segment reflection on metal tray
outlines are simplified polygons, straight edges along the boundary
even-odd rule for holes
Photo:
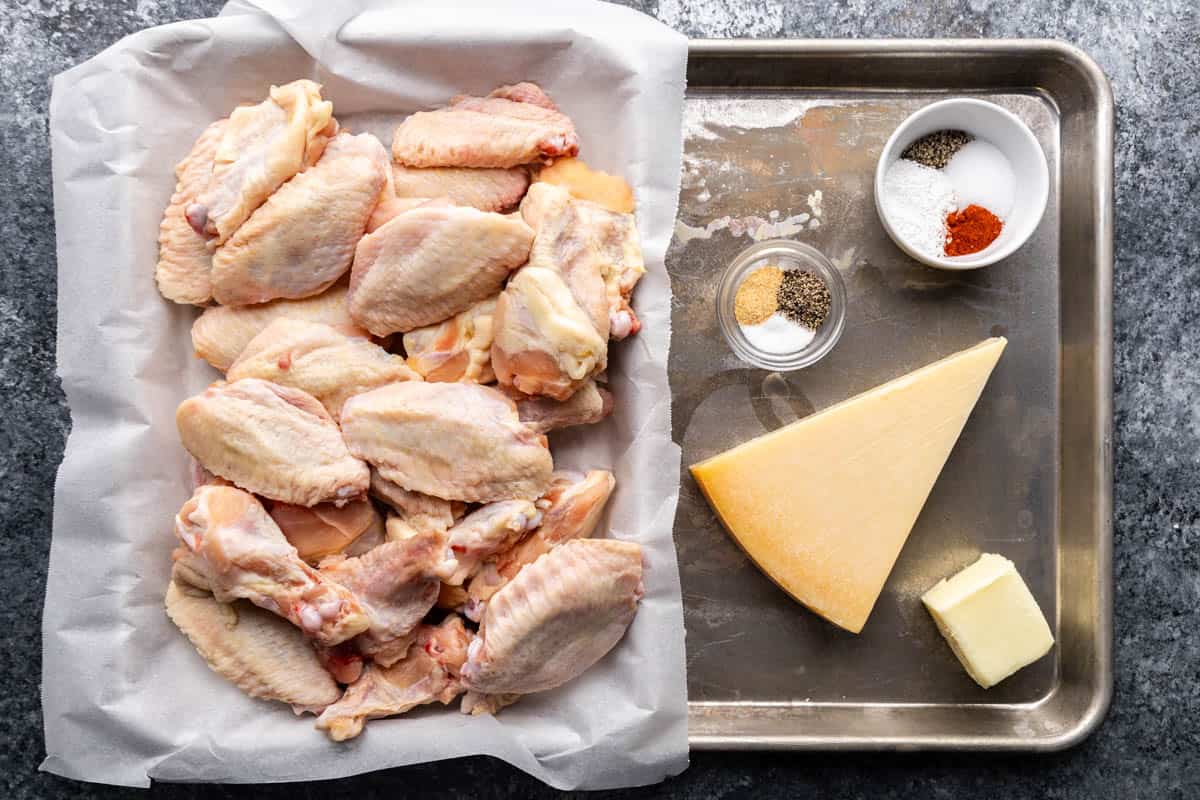
[[[692,745],[699,748],[906,748],[1056,749],[1079,741],[1103,718],[1111,691],[1111,266],[1112,100],[1105,77],[1085,55],[1063,44],[1032,41],[698,41],[690,47],[683,182],[676,236],[667,259],[674,292],[671,369],[675,438],[683,448],[684,473],[675,530],[684,590]],[[754,567],[716,522],[685,466],[998,333],[1011,342],[943,472],[863,633],[857,636],[838,630],[797,605]],[[1029,243],[1001,264],[971,273],[937,273],[909,259],[890,241],[876,218],[871,188],[876,158],[891,131],[908,113],[946,94],[980,96],[1011,110],[1033,128],[1051,163],[1051,196],[1043,224]],[[724,265],[754,240],[791,237],[818,246],[843,272],[851,299],[845,334],[833,353],[813,368],[783,376],[753,369],[738,361],[721,339],[713,297]],[[978,689],[958,664],[920,603],[920,593],[970,562],[983,550],[1013,558],[1051,622],[1058,643],[1051,655],[990,690]]]

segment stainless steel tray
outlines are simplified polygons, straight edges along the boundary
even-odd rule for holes
[[[1112,99],[1105,76],[1087,56],[1070,46],[1046,41],[694,41],[689,56],[683,183],[676,236],[666,259],[675,290],[671,366],[675,437],[683,449],[682,487],[675,529],[684,591],[692,747],[717,749],[1058,749],[1080,741],[1103,719],[1111,693],[1111,423]],[[865,629],[858,637],[841,631],[802,609],[754,568],[716,522],[685,466],[997,333],[1011,342],[932,494]],[[952,274],[925,269],[900,253],[877,222],[871,188],[876,158],[890,132],[908,113],[945,94],[981,96],[1009,108],[1033,127],[1051,164],[1051,196],[1044,221],[1032,241],[1004,263],[974,273]],[[738,362],[720,336],[713,298],[722,267],[756,238],[795,237],[821,248],[844,272],[851,297],[846,332],[834,352],[816,367],[788,375],[769,374]],[[968,563],[981,551],[999,551],[1015,561],[1054,627],[1057,644],[1051,655],[986,693],[967,678],[919,602],[921,592]]]

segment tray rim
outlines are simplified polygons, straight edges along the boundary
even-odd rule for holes
[[[1078,745],[1099,727],[1111,706],[1113,691],[1113,662],[1112,549],[1113,535],[1112,298],[1113,248],[1114,102],[1110,82],[1098,64],[1084,50],[1065,41],[1049,39],[742,39],[689,39],[689,59],[749,56],[784,58],[800,56],[851,57],[921,55],[1000,55],[1050,57],[1071,66],[1083,79],[1083,89],[1095,102],[1093,169],[1096,177],[1090,196],[1090,216],[1097,232],[1089,256],[1096,266],[1094,338],[1095,355],[1094,418],[1100,453],[1093,468],[1098,491],[1095,500],[1097,522],[1091,531],[1098,579],[1094,588],[1098,615],[1094,629],[1095,659],[1090,669],[1094,685],[1081,712],[1063,732],[1036,738],[1008,735],[916,734],[873,736],[849,735],[840,737],[753,732],[696,733],[695,722],[706,717],[705,709],[751,706],[774,709],[792,706],[862,708],[868,704],[850,703],[791,704],[777,701],[757,704],[743,702],[688,701],[689,743],[694,750],[985,751],[1057,752]],[[1053,701],[1064,689],[1061,681],[1046,695],[1028,704],[974,704],[870,703],[869,707],[894,711],[953,708],[1031,710]],[[1054,98],[1042,87],[1012,85],[1014,89],[1023,88],[1054,102]],[[904,91],[863,85],[862,91]],[[821,85],[821,90],[850,89],[856,87]]]

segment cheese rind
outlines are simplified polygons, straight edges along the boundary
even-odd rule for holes
[[[995,337],[691,467],[691,473],[727,530],[755,563],[788,594],[829,621],[854,633],[861,632],[903,545],[1007,342]]]
[[[1053,646],[1054,638],[1038,604],[1012,562],[1000,555],[983,554],[978,561],[948,579],[943,579],[923,596],[922,600],[951,648],[970,676],[985,690],[1045,655]]]

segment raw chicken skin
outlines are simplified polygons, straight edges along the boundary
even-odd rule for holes
[[[222,603],[242,598],[285,618],[322,645],[333,646],[366,630],[369,620],[352,592],[326,579],[303,561],[255,497],[234,487],[201,486],[176,515],[175,532],[185,546],[175,549],[176,578],[211,592]]]
[[[460,585],[478,571],[484,560],[511,547],[527,533],[541,525],[542,514],[533,503],[525,500],[510,500],[487,504],[465,517],[448,532],[448,543],[457,563],[456,569],[443,580],[450,585]]]
[[[168,587],[165,604],[167,614],[180,630],[185,633],[212,670],[252,697],[289,703],[295,710],[318,712],[338,700],[341,690],[323,667],[310,643],[300,631],[277,616],[243,601],[230,604],[218,602],[209,594],[178,585],[173,580]]]
[[[267,511],[287,539],[297,550],[300,557],[311,565],[328,556],[343,553],[348,556],[360,555],[385,541],[384,520],[368,498],[362,498],[339,507],[331,503],[325,503],[310,507],[281,503],[272,503]]]
[[[376,468],[371,468],[370,493],[394,510],[396,515],[388,519],[388,539],[406,538],[422,531],[446,532],[456,521],[454,502],[405,489],[383,477]]]
[[[585,220],[581,202],[573,199],[567,190],[551,184],[539,182],[535,184],[522,202],[521,215],[536,233],[529,257],[529,266],[542,267],[560,272],[576,301],[589,317],[598,334],[606,340],[609,336],[610,324],[601,250],[592,230]]]
[[[442,323],[415,329],[404,334],[403,343],[409,366],[429,381],[447,382],[464,381],[486,384],[495,381],[495,376],[491,366],[490,351],[493,340],[493,326],[496,298],[490,298],[474,305]]]
[[[207,185],[213,166],[214,156],[227,120],[221,120],[208,126],[193,145],[191,150],[175,169],[177,183],[160,225],[159,240],[159,258],[156,268],[156,280],[160,293],[168,299],[178,303],[205,305],[211,298],[211,273],[212,254],[204,237],[192,229],[183,212]]]
[[[485,694],[473,691],[467,691],[463,696],[461,707],[462,713],[472,715],[488,714],[493,715],[503,708],[514,703],[520,698],[521,694]]]
[[[372,134],[350,135],[342,132],[331,141],[318,162],[280,186],[212,256],[213,298],[225,305],[255,304],[281,298],[298,299],[321,293],[350,269],[356,247],[384,187],[390,167],[385,149]]]
[[[482,211],[503,212],[515,208],[523,197],[530,183],[529,173],[523,168],[496,169],[457,167],[416,168],[395,164],[392,169],[394,193],[397,198],[447,198],[457,205],[474,207]]]
[[[390,660],[383,655],[389,651],[388,645],[410,633],[434,605],[439,592],[441,579],[458,567],[452,559],[448,559],[445,535],[435,532],[426,532],[404,540],[387,541],[359,557],[351,558],[332,557],[321,564],[320,571],[322,576],[350,590],[363,606],[369,620],[368,630],[355,641],[363,655],[373,655],[379,663],[386,665],[403,654],[403,649]]]
[[[343,403],[352,396],[396,381],[421,380],[421,376],[407,366],[403,358],[389,353],[367,339],[349,336],[321,323],[282,318],[273,322],[248,344],[238,359],[228,370],[227,379],[232,382],[245,378],[258,378],[305,391],[321,402],[332,417],[338,420]]]
[[[496,295],[509,273],[527,260],[534,232],[520,220],[470,208],[426,205],[398,215],[360,240],[357,246],[350,285],[350,312],[360,325],[379,337],[440,322],[468,308],[473,304]]]
[[[471,639],[460,618],[450,615],[438,626],[420,625],[416,639],[405,658],[391,667],[368,666],[360,678],[348,687],[342,698],[323,712],[317,722],[317,728],[328,732],[331,740],[342,741],[356,737],[361,733],[366,721],[401,714],[417,706],[437,701],[448,705],[462,690],[458,677]]]
[[[276,189],[306,167],[316,163],[330,138],[337,133],[337,123],[332,114],[332,103],[321,100],[320,85],[308,80],[297,80],[283,86],[272,86],[267,100],[257,105],[238,107],[230,116],[216,151],[212,173],[206,189],[184,210],[188,221],[196,231],[215,238],[215,245],[223,244]]]
[[[536,502],[543,513],[541,525],[534,533],[486,562],[469,584],[465,609],[468,616],[476,622],[481,618],[486,602],[521,570],[558,545],[573,539],[590,537],[595,530],[615,486],[615,479],[609,471],[595,470],[584,474],[571,471],[555,471],[547,493]]]
[[[207,361],[218,370],[224,371],[228,369],[252,339],[276,319],[289,318],[324,323],[349,336],[368,337],[368,333],[357,326],[349,315],[347,286],[339,284],[320,295],[300,300],[280,300],[259,305],[230,307],[216,306],[206,309],[193,324],[191,332],[193,346],[197,356]]]
[[[506,168],[578,154],[578,138],[571,120],[559,111],[537,86],[525,83],[512,87],[501,87],[485,98],[463,96],[454,98],[450,106],[433,111],[413,113],[396,129],[392,145],[392,155],[395,162],[414,167],[463,167]]]
[[[368,221],[366,233],[373,233],[392,219],[408,211],[422,207],[437,207],[454,206],[452,202],[445,198],[399,198],[388,194],[389,190],[385,188],[384,195],[380,200]]]
[[[515,102],[533,104],[551,111],[559,111],[558,107],[544,91],[540,86],[531,82],[521,82],[513,85],[503,85],[490,92],[488,97],[506,99]],[[471,97],[467,95],[457,95],[451,99],[451,106]]]
[[[646,272],[635,217],[631,214],[614,213],[596,204],[577,200],[583,218],[601,255],[601,271],[604,278],[609,309],[610,337],[618,341],[638,332],[642,326],[629,302],[634,288]]]
[[[545,397],[523,395],[512,391],[506,392],[516,403],[520,420],[535,430],[543,433],[563,428],[600,422],[611,413],[614,401],[611,392],[598,386],[594,380],[589,380],[566,401],[558,401]]]
[[[545,438],[520,423],[514,403],[495,389],[467,383],[404,382],[392,384],[351,398],[342,409],[342,434],[352,453],[372,464],[384,478],[410,490],[447,499],[468,502],[488,502],[507,499],[532,499],[540,496],[551,478],[552,460]]]
[[[642,593],[642,549],[636,543],[612,540],[576,539],[557,547],[524,569],[491,599],[481,623],[479,636],[471,643],[461,676],[466,689],[484,694],[526,694],[554,689],[590,668],[618,642],[634,618]]]
[[[590,167],[580,158],[557,159],[553,164],[538,170],[537,180],[561,186],[569,191],[573,197],[593,202],[612,212],[630,214],[635,211],[635,202],[633,189],[624,179]]]
[[[526,395],[546,395],[560,401],[567,399],[607,365],[607,340],[598,333],[592,321],[576,301],[560,273],[552,269],[526,265],[510,279],[497,304],[492,351],[492,367],[500,383]]]
[[[530,257],[531,265],[552,267],[562,271],[576,298],[597,324],[597,330],[607,337],[623,339],[641,328],[629,302],[632,291],[645,272],[636,222],[632,214],[612,212],[598,204],[572,197],[566,188],[539,181],[531,186],[521,206],[522,216],[537,233]],[[599,319],[607,314],[607,322]],[[599,276],[599,287],[594,276]]]
[[[227,384],[217,384],[180,404],[175,417],[182,443],[205,469],[247,490],[277,501],[307,506],[329,501],[343,503],[366,492],[369,482],[368,466],[351,455],[343,441],[337,425],[319,402],[306,392],[251,378]]]
[[[342,643],[331,648],[315,645],[314,649],[318,659],[325,670],[339,683],[348,684],[355,682],[362,674],[364,667],[364,658],[355,645],[353,640]]]

